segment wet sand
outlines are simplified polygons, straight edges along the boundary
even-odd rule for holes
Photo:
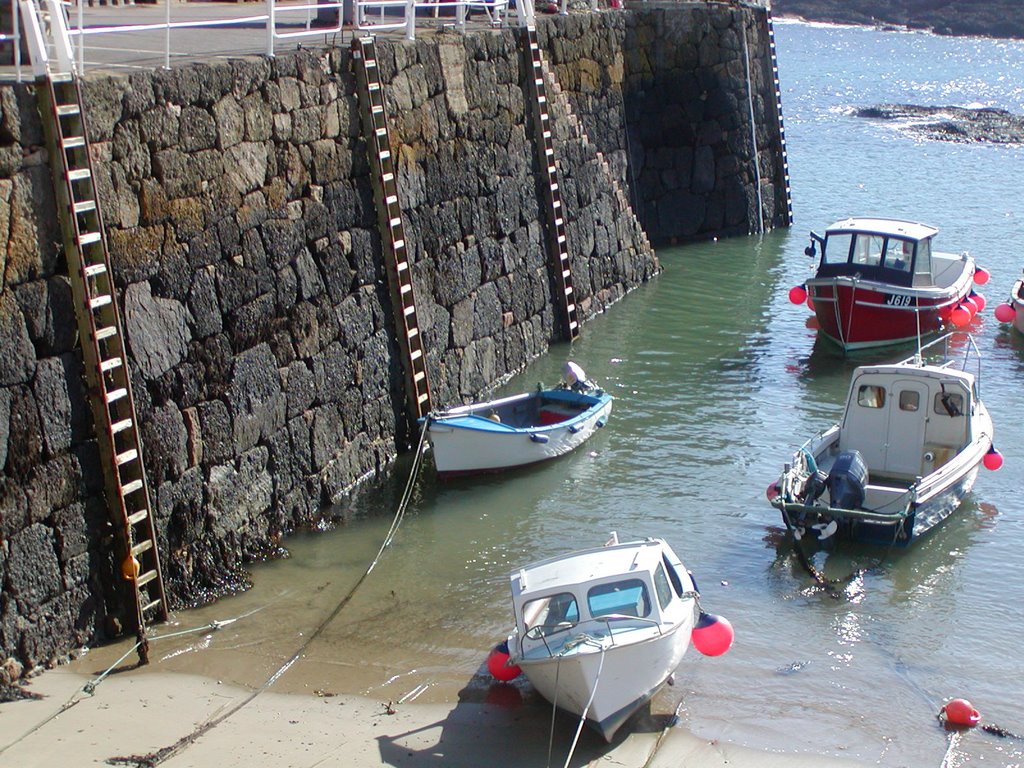
[[[324,694],[298,695],[237,687],[206,677],[128,667],[105,678],[90,696],[82,691],[91,678],[68,665],[30,679],[28,689],[42,698],[0,704],[0,766],[27,768],[38,766],[134,765],[283,767],[460,766],[564,766],[575,730],[575,719],[561,714],[554,720],[554,737],[549,760],[550,708],[539,702],[525,703],[513,695],[505,701],[448,704],[383,702],[360,696]],[[665,768],[682,766],[756,768],[864,765],[822,756],[762,752],[694,736],[665,712],[637,717],[610,746],[588,729],[583,730],[570,765]]]

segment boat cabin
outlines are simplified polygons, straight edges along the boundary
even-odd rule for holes
[[[971,441],[971,419],[977,396],[975,377],[971,374],[954,368],[919,368],[899,364],[861,367],[854,374],[839,435],[838,451],[859,450],[871,478],[879,476],[910,481],[929,474],[945,464]]]
[[[553,655],[580,632],[571,631],[584,624],[589,635],[613,639],[621,632],[649,629],[657,633],[664,623],[681,621],[690,605],[682,600],[693,588],[688,574],[670,549],[658,539],[595,548],[538,562],[511,574],[511,583],[516,624],[524,657]]]
[[[805,251],[808,256],[815,257],[820,247],[820,258],[816,278],[858,275],[861,279],[909,287],[923,287],[939,284],[939,276],[934,273],[936,266],[942,266],[932,259],[932,240],[938,229],[927,225],[899,220],[877,218],[851,218],[836,223],[828,228],[824,237],[812,232],[811,243]]]

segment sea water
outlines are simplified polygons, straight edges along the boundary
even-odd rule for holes
[[[724,657],[706,658],[691,650],[652,711],[680,715],[676,728],[761,749],[847,757],[886,766],[1022,764],[1024,742],[975,730],[953,739],[935,717],[947,698],[967,697],[986,723],[1024,734],[1024,682],[1019,655],[1024,626],[1024,512],[1022,508],[1024,339],[996,323],[992,313],[1024,266],[1024,147],[926,141],[893,124],[854,117],[852,109],[884,103],[999,107],[1024,115],[1024,42],[937,37],[927,34],[777,22],[776,30],[795,223],[791,229],[658,251],[665,273],[586,325],[574,345],[558,345],[503,390],[511,392],[558,380],[564,360],[575,359],[616,398],[609,425],[574,454],[544,466],[499,476],[439,484],[427,468],[416,483],[397,535],[339,613],[329,618],[374,560],[403,495],[411,462],[400,460],[391,481],[365,489],[337,512],[346,520],[329,531],[290,537],[288,558],[254,567],[251,591],[175,617],[178,627],[237,617],[223,630],[152,645],[151,654],[160,669],[209,670],[223,680],[258,686],[301,650],[301,657],[275,682],[275,690],[312,694],[359,693],[385,702],[492,701],[522,708],[522,717],[547,719],[551,710],[524,685],[492,686],[483,662],[511,625],[508,572],[532,560],[605,542],[613,529],[622,538],[666,537],[698,580],[705,609],[729,618],[735,630],[735,645]],[[993,416],[1005,465],[997,473],[982,469],[973,493],[956,515],[907,551],[849,547],[816,556],[815,564],[839,585],[824,591],[805,573],[764,490],[800,443],[838,418],[852,369],[860,362],[905,357],[912,348],[846,358],[808,327],[809,310],[788,303],[787,291],[810,276],[814,264],[803,254],[808,232],[850,215],[905,217],[938,226],[937,249],[970,252],[992,273],[986,309],[971,327],[983,357],[982,395]],[[601,755],[601,739],[587,732],[578,754]]]

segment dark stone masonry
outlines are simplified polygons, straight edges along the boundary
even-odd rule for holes
[[[163,567],[172,609],[196,604],[245,585],[245,562],[279,553],[288,533],[317,523],[362,480],[383,473],[416,436],[408,415],[349,50],[331,49],[114,77],[89,75],[82,84],[105,228],[123,318]],[[582,318],[589,319],[659,272],[649,240],[687,240],[748,232],[787,224],[780,133],[764,10],[702,3],[540,20],[540,40],[562,87],[551,96],[574,279]],[[521,370],[559,339],[521,40],[515,29],[467,35],[439,34],[411,43],[379,40],[377,45],[434,401],[441,406],[474,399]],[[0,263],[0,657],[14,657],[27,668],[60,660],[80,645],[109,638],[118,626],[117,573],[55,204],[34,85],[0,86],[0,228],[7,244]],[[761,195],[752,164],[751,101],[755,115]],[[748,95],[743,39],[747,40],[753,93]]]

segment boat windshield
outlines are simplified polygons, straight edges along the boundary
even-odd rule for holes
[[[651,603],[645,583],[638,579],[632,578],[594,586],[588,592],[587,598],[590,614],[594,617],[616,614],[638,617],[647,617],[651,611]]]
[[[827,234],[818,271],[818,277],[857,275],[863,278],[901,285],[911,285],[913,276],[921,270],[930,274],[930,240],[918,241],[912,239],[867,232],[835,232]]]
[[[537,634],[544,636],[568,629],[575,625],[579,620],[579,613],[576,597],[571,593],[565,592],[528,601],[523,607],[523,621],[527,632],[533,630]]]
[[[845,264],[849,261],[853,235],[848,233],[841,233],[837,234],[829,234],[826,238],[822,256],[822,265],[835,264]]]

